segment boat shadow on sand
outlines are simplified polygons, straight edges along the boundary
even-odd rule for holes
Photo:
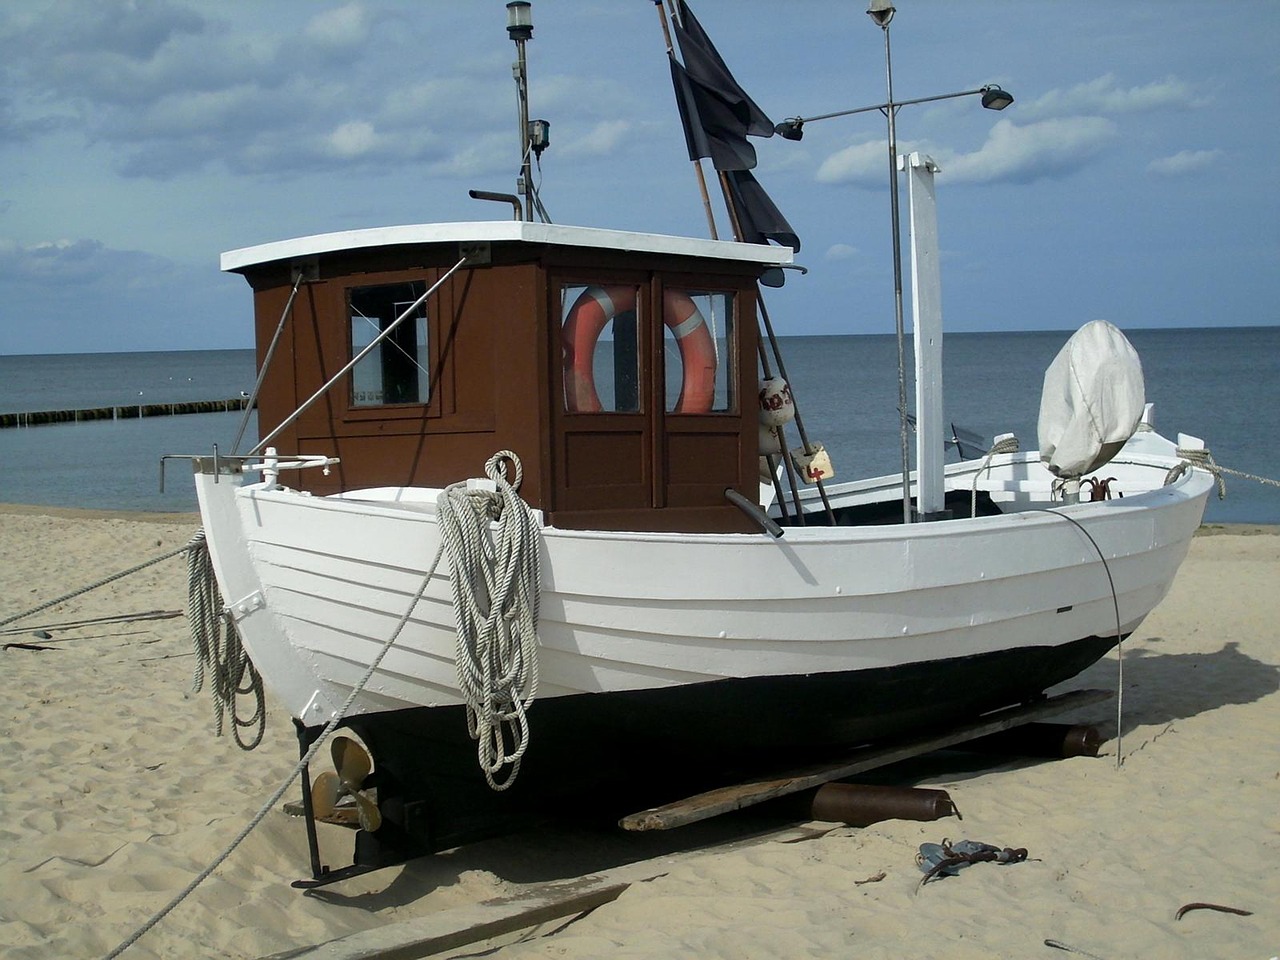
[[[782,824],[764,811],[746,810],[672,831],[629,835],[589,813],[590,799],[584,797],[584,810],[569,820],[421,858],[385,872],[386,884],[377,890],[348,893],[339,888],[312,889],[307,896],[363,910],[378,911],[415,902],[435,890],[452,887],[474,871],[486,871],[508,883],[526,884],[597,873],[629,863],[727,844]],[[1162,653],[1154,649],[1166,640],[1157,636],[1143,639],[1140,649],[1126,649],[1123,731],[1126,736],[1139,728],[1164,725],[1228,706],[1253,703],[1280,690],[1280,668],[1247,655],[1231,640],[1214,652]],[[951,750],[932,753],[873,771],[854,780],[885,784],[957,781],[999,770],[1042,764],[1044,759],[1020,758]],[[1080,708],[1054,719],[1064,722],[1094,724],[1108,742],[1115,739],[1114,701]],[[1060,689],[1115,688],[1117,663],[1113,655],[1062,685]]]
[[[374,890],[321,887],[310,890],[304,895],[331,904],[372,912],[418,904],[435,891],[447,891],[472,882],[486,885],[484,874],[493,875],[493,888],[479,895],[479,900],[516,894],[509,885],[541,884],[590,877],[634,863],[676,857],[703,849],[719,849],[783,827],[778,818],[765,816],[745,810],[668,831],[631,833],[620,830],[614,820],[588,816],[547,822],[529,829],[425,856],[371,875],[382,879],[383,885]],[[669,869],[669,864],[654,868],[655,875]],[[440,905],[443,910],[456,905],[453,901]]]
[[[1280,690],[1280,667],[1257,659],[1241,651],[1238,642],[1228,640],[1215,652],[1161,653],[1157,646],[1168,641],[1163,636],[1143,638],[1141,647],[1124,649],[1124,703],[1122,733],[1127,734],[1142,726],[1158,725],[1189,718],[1225,706],[1253,703]],[[1091,666],[1063,687],[1095,687],[1115,690],[1117,675],[1117,663],[1114,655]],[[1095,723],[1106,737],[1114,738],[1115,723],[1113,718],[1109,723]],[[1095,706],[1090,708],[1095,716],[1102,708]]]

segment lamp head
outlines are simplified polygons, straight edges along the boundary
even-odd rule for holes
[[[1004,109],[1014,101],[1014,97],[997,85],[983,86],[981,103],[984,108],[1000,111]]]
[[[780,123],[775,126],[775,132],[780,136],[785,139],[797,141],[801,140],[803,136],[803,119],[798,117],[788,119]]]
[[[514,41],[525,41],[531,38],[533,31],[531,12],[531,3],[527,0],[513,0],[507,4],[508,20],[507,28],[510,38]]]
[[[890,0],[870,0],[869,6],[866,12],[880,28],[887,28],[897,11]]]

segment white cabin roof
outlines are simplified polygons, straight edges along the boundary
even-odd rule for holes
[[[609,230],[604,229],[510,220],[405,225],[337,232],[269,243],[225,252],[221,257],[221,270],[236,273],[251,267],[284,260],[292,260],[332,252],[411,244],[513,241],[543,244],[590,247],[627,252],[670,254],[775,266],[793,263],[793,252],[789,247]]]

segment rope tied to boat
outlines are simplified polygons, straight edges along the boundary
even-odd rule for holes
[[[539,611],[541,526],[534,512],[517,494],[523,477],[518,455],[503,449],[485,462],[485,474],[495,487],[491,490],[466,481],[447,486],[438,500],[437,517],[443,545],[453,565],[452,587],[456,625],[455,664],[459,690],[466,707],[469,734],[477,743],[478,762],[490,787],[500,792],[513,784],[530,739],[527,711],[536,696],[538,680],[537,635]],[[507,482],[507,461],[514,465],[514,483]]]
[[[529,615],[512,618],[533,629],[520,633],[520,639],[530,638],[534,647],[520,649],[521,657],[535,650],[540,576],[539,548],[541,531],[536,518],[505,480],[506,472],[501,461],[510,460],[515,466],[517,488],[522,480],[521,464],[515,454],[504,450],[486,462],[486,470],[497,489],[480,498],[485,519],[478,538],[471,538],[476,545],[490,545],[490,554],[518,558],[528,574],[512,585],[515,595],[522,598]],[[451,550],[456,596],[460,558],[464,557],[465,541],[444,535],[445,524],[441,524],[441,543],[403,615],[355,685],[287,777],[282,782],[231,842],[163,907],[108,954],[104,960],[114,960],[174,910],[224,862],[265,817],[313,759],[323,743],[342,722],[410,620],[436,572],[446,550]],[[537,667],[535,656],[525,658],[525,668],[509,671],[528,682],[515,708],[521,720],[536,691]],[[437,512],[442,515],[452,514],[460,498],[474,517],[467,482],[449,486],[442,494]],[[506,780],[494,789],[503,789],[512,783],[528,740],[528,728],[525,724],[521,746]],[[485,501],[491,501],[495,493],[499,503],[492,507],[500,521],[499,532],[491,544],[488,538],[491,508]],[[488,597],[507,598],[509,593],[489,591]],[[521,528],[511,535],[502,535],[509,526]],[[183,550],[190,550],[198,538],[203,538],[203,530]],[[495,601],[489,609],[503,610]],[[492,774],[486,769],[486,778],[493,784]]]
[[[1223,473],[1273,486],[1280,487],[1280,481],[1228,468],[1217,463],[1209,450],[1201,448],[1187,448],[1177,447],[1176,452],[1185,462],[1206,470],[1214,475],[1218,491],[1219,500],[1225,499],[1226,491]],[[1165,485],[1172,483],[1185,472],[1186,466],[1182,462],[1171,469],[1165,480]]]
[[[243,750],[251,751],[261,743],[265,732],[266,712],[263,682],[253,663],[245,654],[239,632],[224,607],[213,569],[203,528],[195,534],[187,545],[188,618],[192,643],[196,656],[191,692],[198,693],[203,689],[207,677],[213,701],[215,736],[222,736],[228,716],[236,744]],[[243,719],[237,711],[240,696],[252,696],[255,705],[254,714]],[[256,727],[249,742],[242,738],[241,729]]]
[[[345,719],[353,704],[369,682],[411,618],[436,571],[445,550],[441,542],[411,601],[390,635],[370,662],[364,673],[352,688],[345,701],[332,716],[293,769],[235,838],[171,900],[107,955],[103,960],[114,960],[168,915],[217,869],[267,816],[287,790],[308,766],[329,736]]]
[[[91,584],[19,613],[0,620],[0,628],[84,594],[185,552],[190,549],[190,543],[181,547],[124,570],[101,579]]]
[[[989,477],[989,464],[995,455],[1018,452],[1019,444],[1017,437],[1011,434],[1007,434],[997,440],[987,453],[978,470],[974,472],[971,488],[971,518],[976,517],[976,498],[978,481],[983,471],[987,469]]]

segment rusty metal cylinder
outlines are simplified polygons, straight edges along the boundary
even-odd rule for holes
[[[1094,726],[1050,723],[1030,723],[970,741],[956,748],[978,752],[1042,758],[1096,757],[1103,740],[1098,730]]]
[[[845,823],[852,826],[866,826],[886,820],[932,821],[955,814],[956,809],[946,790],[842,783],[828,783],[814,791],[808,791],[798,796],[792,809],[796,813],[818,821]]]

